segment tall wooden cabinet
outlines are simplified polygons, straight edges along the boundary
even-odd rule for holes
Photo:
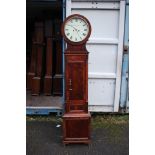
[[[61,28],[62,21],[57,19],[57,21],[56,19],[54,23],[55,25],[55,34],[54,34],[56,39],[55,40],[55,46],[56,50],[55,59],[56,64],[55,68],[55,72],[53,78],[53,95],[58,95],[62,96],[63,95],[62,88],[63,77],[62,74],[62,43]]]
[[[64,144],[73,143],[89,143],[90,141],[90,120],[91,116],[89,112],[88,111],[88,52],[86,48],[86,43],[90,35],[91,31],[91,27],[89,21],[83,16],[76,14],[75,14],[68,17],[67,17],[62,26],[62,34],[67,44],[67,48],[65,51],[65,113],[63,116],[63,142]]]
[[[35,25],[35,40],[33,42],[33,46],[35,46],[36,54],[35,67],[36,65],[35,70],[35,75],[32,79],[32,95],[39,95],[40,93],[41,87],[42,71],[43,58],[44,46],[45,46],[44,39],[44,24],[41,20],[41,22],[36,22]]]
[[[53,83],[52,83],[53,67],[53,37],[52,39],[53,35],[53,24],[51,20],[47,20],[46,22],[45,20],[45,29],[46,45],[46,73],[44,79],[44,94],[47,95],[51,95]]]

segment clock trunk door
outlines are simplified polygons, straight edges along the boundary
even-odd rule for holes
[[[86,65],[86,56],[82,55],[83,56],[69,55],[68,55],[66,59],[66,94],[66,98],[69,103],[69,111],[74,110],[83,110],[85,109],[86,97],[86,89],[87,91],[86,84]]]

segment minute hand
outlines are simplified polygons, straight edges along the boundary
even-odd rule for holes
[[[67,25],[73,27],[76,31],[78,30],[74,27],[75,26],[70,25]]]

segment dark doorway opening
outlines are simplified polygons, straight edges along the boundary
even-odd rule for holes
[[[62,38],[60,30],[63,17],[62,5],[62,1],[58,0],[27,0],[26,7],[26,90],[27,94],[26,95],[26,106],[29,108],[47,107],[49,110],[50,106],[53,110],[53,107],[60,109],[62,109],[63,97],[63,82],[62,67],[63,63],[62,54]]]

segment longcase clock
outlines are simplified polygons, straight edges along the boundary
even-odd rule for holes
[[[65,41],[66,41],[67,45],[67,49],[65,51],[65,112],[63,116],[63,142],[64,144],[73,143],[89,143],[90,141],[90,120],[91,116],[89,112],[88,111],[88,52],[86,48],[86,43],[88,40],[90,36],[91,32],[91,26],[89,21],[83,16],[78,14],[74,14],[66,18],[62,25],[61,31]]]

